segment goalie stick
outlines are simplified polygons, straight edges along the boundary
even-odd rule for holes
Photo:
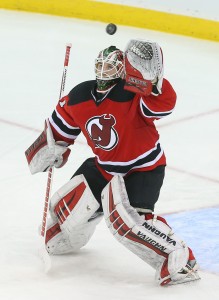
[[[50,197],[52,184],[52,179],[54,171],[53,172],[54,167],[50,167],[48,173],[47,181],[46,192],[44,203],[44,207],[43,216],[40,234],[41,244],[39,251],[39,254],[44,263],[45,271],[46,272],[50,271],[51,265],[51,259],[46,249],[46,237],[47,219],[49,204]],[[63,97],[65,86],[67,70],[69,61],[70,51],[72,44],[68,43],[70,44],[66,44],[66,49],[65,53],[64,66],[62,77],[59,99]]]

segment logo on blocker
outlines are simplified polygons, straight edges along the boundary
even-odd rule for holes
[[[113,149],[117,144],[119,139],[118,140],[118,135],[114,127],[115,123],[116,125],[116,120],[114,116],[110,114],[109,115],[105,114],[104,114],[100,116],[96,116],[88,120],[86,124],[86,129],[91,139],[95,145],[96,148],[100,148],[105,150],[108,151]]]

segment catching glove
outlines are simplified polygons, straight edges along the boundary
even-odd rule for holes
[[[161,91],[163,79],[163,60],[162,51],[160,47],[157,43],[149,41],[139,40],[130,40],[125,50],[125,63],[126,83],[124,88],[127,90],[147,96],[151,94],[156,95],[161,94]]]

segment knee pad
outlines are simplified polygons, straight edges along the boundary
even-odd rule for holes
[[[99,205],[92,193],[83,175],[79,175],[74,177],[66,184],[57,191],[52,197],[50,201],[50,210],[51,219],[47,227],[46,238],[46,244],[48,252],[52,254],[61,254],[76,251],[86,244],[94,233],[96,226],[100,221],[102,217],[102,214],[97,212]]]

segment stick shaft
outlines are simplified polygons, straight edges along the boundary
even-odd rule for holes
[[[50,167],[48,173],[47,181],[46,192],[44,203],[44,207],[42,223],[41,230],[41,235],[44,239],[45,241],[46,237],[47,217],[48,213],[50,196],[51,192],[52,185],[52,181],[54,170],[53,172],[54,167]],[[71,44],[67,44],[66,47],[64,63],[64,67],[63,72],[61,84],[59,98],[60,99],[63,97],[65,86],[67,71],[69,62],[70,50],[72,46]]]
[[[46,192],[44,203],[44,207],[42,223],[41,230],[41,236],[46,238],[45,232],[46,233],[47,218],[49,206],[49,202],[51,191],[52,183],[53,171],[53,167],[50,167],[48,173],[47,181]]]
[[[64,66],[62,78],[60,91],[59,98],[60,100],[63,97],[64,93],[66,78],[69,61],[70,51],[72,45],[71,44],[67,44],[66,47],[65,57],[64,62]]]

